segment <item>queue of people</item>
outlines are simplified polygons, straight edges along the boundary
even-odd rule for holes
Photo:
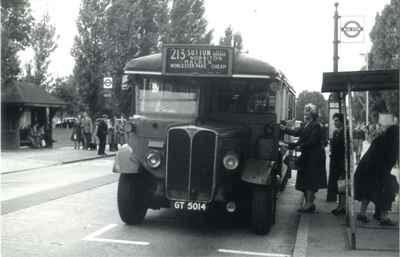
[[[399,191],[399,185],[395,176],[391,174],[391,170],[398,161],[399,147],[399,126],[397,122],[384,126],[378,122],[378,112],[371,112],[371,122],[367,127],[358,122],[352,132],[354,145],[348,149],[354,150],[356,168],[354,178],[354,198],[362,203],[356,219],[364,223],[370,222],[366,213],[369,202],[375,203],[375,211],[373,218],[379,221],[381,225],[395,225],[388,215],[396,195]],[[302,153],[296,162],[297,170],[296,189],[304,193],[304,201],[298,212],[313,213],[316,209],[314,202],[316,192],[320,189],[327,188],[325,164],[324,136],[323,127],[318,121],[318,112],[315,105],[307,104],[304,109],[304,125],[296,130],[281,124],[281,130],[287,134],[299,137],[298,141],[287,145],[288,149],[293,149]],[[346,214],[345,184],[346,174],[345,170],[346,160],[350,160],[350,154],[345,159],[345,133],[349,143],[350,133],[344,131],[344,115],[336,112],[333,116],[335,128],[330,143],[329,188],[338,198],[337,207],[330,212],[337,216]],[[363,156],[362,149],[364,140],[369,140],[370,146]]]
[[[109,143],[109,150],[112,152],[118,150],[118,146],[126,143],[126,137],[124,128],[126,120],[122,114],[120,120],[114,115],[110,120],[106,114],[104,114],[93,122],[86,112],[84,112],[83,116],[79,115],[77,121],[74,125],[72,130],[71,139],[74,143],[74,149],[81,149],[90,150],[98,150],[98,155],[104,155],[107,142]]]

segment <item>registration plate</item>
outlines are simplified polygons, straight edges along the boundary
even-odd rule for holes
[[[173,208],[180,210],[200,211],[206,211],[207,207],[206,203],[205,202],[189,201],[190,202],[182,201],[177,201],[173,202]]]

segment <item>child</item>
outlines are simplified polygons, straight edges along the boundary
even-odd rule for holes
[[[74,124],[71,136],[71,139],[74,143],[74,149],[75,149],[79,150],[80,148],[81,143],[83,142],[81,126],[80,120],[78,119]]]

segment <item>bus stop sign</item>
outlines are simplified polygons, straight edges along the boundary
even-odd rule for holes
[[[344,34],[348,37],[350,38],[354,38],[358,37],[363,30],[363,28],[360,24],[360,23],[354,20],[350,20],[345,23],[341,29]]]
[[[103,80],[103,88],[107,89],[111,89],[112,87],[113,82],[112,81],[112,77],[104,77]]]

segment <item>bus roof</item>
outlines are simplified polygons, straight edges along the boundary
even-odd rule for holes
[[[232,77],[243,78],[273,78],[286,81],[286,80],[282,73],[266,62],[260,60],[249,56],[245,54],[238,53],[233,56]],[[125,65],[124,70],[126,74],[139,74],[158,75],[162,75],[162,57],[161,53],[160,53],[150,55],[137,58],[131,60]]]

